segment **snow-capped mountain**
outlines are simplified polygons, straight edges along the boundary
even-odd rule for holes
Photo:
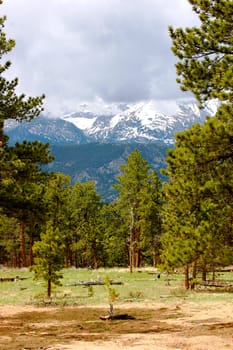
[[[217,101],[210,101],[206,105],[204,109],[200,110],[196,102],[191,102],[175,103],[169,107],[170,112],[163,112],[168,109],[166,105],[160,106],[155,101],[143,102],[131,105],[124,104],[112,106],[105,109],[100,112],[92,112],[91,107],[85,103],[79,111],[64,115],[58,118],[53,118],[39,117],[29,123],[25,122],[18,123],[11,120],[7,120],[5,126],[5,131],[10,137],[11,142],[21,141],[25,139],[30,140],[39,140],[53,144],[81,144],[94,142],[107,143],[130,143],[134,142],[147,143],[160,142],[168,144],[174,143],[174,134],[187,128],[196,123],[202,124],[207,116],[214,116],[216,112],[218,105]]]
[[[215,100],[207,103],[204,109],[200,110],[196,102],[176,103],[173,113],[166,114],[158,110],[156,102],[152,101],[146,103],[140,103],[132,105],[125,105],[118,113],[110,115],[94,114],[87,110],[82,112],[69,114],[61,117],[62,119],[71,123],[83,131],[90,140],[98,142],[114,142],[118,143],[141,142],[149,143],[161,141],[167,143],[174,143],[174,134],[187,128],[196,123],[202,124],[207,116],[213,116],[216,112],[218,104]]]

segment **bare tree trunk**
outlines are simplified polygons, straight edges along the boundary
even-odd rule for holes
[[[48,276],[47,291],[47,295],[50,299],[51,295],[51,288],[52,290],[51,286],[52,282],[51,279],[52,273],[51,268],[52,270],[51,264],[49,264],[48,271]]]
[[[135,267],[139,268],[141,265],[141,256],[140,241],[141,231],[140,233],[140,228],[138,228],[136,232],[136,250],[135,263]]]
[[[133,271],[133,267],[134,253],[134,217],[133,208],[131,208],[130,215],[130,235],[129,252],[129,259],[130,273],[134,272]]]
[[[202,269],[202,281],[205,282],[206,282],[207,277],[206,266],[204,265]]]
[[[197,263],[195,260],[193,264],[192,278],[191,289],[195,289],[196,282],[197,270]]]
[[[32,232],[30,232],[30,240],[29,255],[29,263],[31,267],[34,263],[33,251],[33,247],[34,241]]]
[[[185,288],[188,289],[189,289],[189,265],[187,265],[189,264],[185,265],[184,269],[185,279]]]
[[[22,267],[26,267],[27,266],[26,259],[25,241],[25,224],[22,220],[20,223],[20,241],[21,257],[21,261]]]

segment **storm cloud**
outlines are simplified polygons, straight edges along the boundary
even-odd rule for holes
[[[8,16],[5,28],[7,36],[16,40],[16,46],[9,55],[12,62],[9,75],[13,77],[18,76],[20,81],[19,90],[33,96],[45,93],[46,97],[45,107],[48,113],[61,113],[73,110],[81,103],[100,100],[106,103],[131,103],[146,100],[174,100],[184,96],[176,82],[176,74],[174,65],[176,60],[171,51],[171,42],[168,32],[168,24],[177,27],[190,27],[197,24],[197,19],[188,0],[55,0],[5,0],[0,8],[2,14]]]

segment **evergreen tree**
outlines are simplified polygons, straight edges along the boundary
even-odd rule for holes
[[[100,229],[103,234],[103,255],[104,265],[110,267],[118,266],[123,267],[128,267],[129,257],[128,241],[129,233],[129,225],[128,220],[123,219],[120,207],[117,202],[111,202],[104,205],[100,213],[101,217],[101,225]]]
[[[225,102],[219,108],[215,117],[208,118],[203,126],[195,125],[190,129],[177,135],[175,149],[170,151],[167,159],[168,165],[167,173],[169,180],[165,187],[166,204],[164,208],[164,215],[163,226],[165,233],[162,239],[163,249],[163,260],[166,267],[185,266],[186,276],[186,287],[189,287],[188,269],[191,263],[193,267],[193,276],[195,280],[197,262],[202,267],[204,279],[207,266],[213,268],[217,264],[223,265],[231,262],[233,241],[232,236],[232,156],[233,152],[232,141],[232,117],[233,55],[232,26],[233,6],[232,1],[189,0],[200,19],[200,27],[181,29],[169,28],[173,44],[173,51],[180,61],[176,64],[178,77],[177,81],[181,84],[181,90],[192,91],[202,105],[209,98],[216,98]]]
[[[155,174],[152,175],[149,165],[146,160],[142,158],[140,151],[137,149],[129,155],[127,159],[127,163],[122,165],[120,168],[122,174],[117,177],[119,182],[113,186],[119,191],[118,203],[123,220],[128,223],[129,231],[129,261],[130,271],[132,272],[133,267],[141,267],[141,255],[142,241],[145,245],[145,238],[150,230],[151,233],[151,224],[154,201],[154,192],[155,188],[152,184],[155,178]]]
[[[41,234],[41,240],[35,243],[33,247],[33,251],[35,256],[35,265],[33,265],[32,269],[35,273],[35,278],[41,278],[45,280],[47,284],[47,295],[50,299],[52,291],[52,284],[56,285],[60,285],[60,279],[62,278],[62,274],[58,272],[63,268],[64,264],[64,238],[60,231],[58,227],[54,228],[53,222],[48,222],[45,232]]]
[[[231,0],[188,0],[193,6],[193,11],[197,14],[200,20],[200,27],[189,28],[183,29],[179,28],[175,30],[171,27],[169,29],[173,44],[172,50],[179,59],[179,61],[176,65],[178,78],[177,80],[181,85],[182,90],[193,92],[199,101],[202,102],[211,98],[218,98],[219,100],[233,102],[232,88],[233,86],[233,45],[232,32],[233,4]]]
[[[141,246],[143,253],[144,261],[149,264],[152,264],[155,268],[160,260],[160,247],[161,245],[160,240],[162,233],[162,228],[161,224],[162,222],[161,218],[163,203],[161,183],[159,179],[156,171],[151,172],[151,178],[148,184],[148,192],[149,196],[145,194],[144,201],[143,212],[141,216],[142,218],[142,224],[143,230]]]
[[[0,171],[1,188],[0,186],[0,204],[3,213],[18,220],[20,224],[21,262],[21,266],[27,266],[25,240],[25,229],[27,226],[31,226],[41,220],[46,210],[43,199],[44,189],[49,176],[48,173],[41,170],[42,165],[49,163],[53,159],[48,148],[48,144],[43,144],[37,141],[31,143],[26,141],[21,144],[17,143],[14,147],[5,146],[1,161],[5,165]]]
[[[195,155],[190,148],[193,141],[196,147],[201,144],[198,141],[200,133],[200,128],[198,125],[189,130],[177,135],[176,144],[176,148],[170,151],[167,158],[168,168],[166,173],[169,177],[169,182],[164,185],[165,203],[163,209],[163,230],[165,233],[162,238],[162,246],[163,248],[162,259],[164,266],[167,270],[177,267],[186,266],[186,267],[200,259],[200,256],[204,249],[203,240],[206,238],[200,234],[200,229],[202,225],[205,214],[203,207],[203,198],[201,191],[206,179],[203,170],[197,167]],[[186,269],[186,277],[185,284],[188,289],[189,283],[189,277]]]
[[[101,197],[96,193],[94,182],[81,183],[77,182],[70,190],[68,210],[69,214],[69,221],[68,225],[70,233],[69,245],[71,246],[71,249],[75,256],[75,266],[92,266],[94,269],[101,265],[102,245],[102,235],[100,229],[100,210],[102,206]]]
[[[50,175],[49,181],[46,187],[44,195],[44,199],[46,204],[47,216],[47,221],[53,222],[53,229],[59,228],[61,230],[63,230],[66,224],[69,219],[66,215],[65,211],[68,204],[69,198],[70,184],[71,180],[70,176],[60,173],[55,173]]]
[[[229,155],[231,148],[228,140],[232,137],[232,121],[222,123],[222,109],[230,108],[224,104],[217,113],[215,118],[209,118],[203,126],[195,125],[188,130],[177,135],[175,149],[170,151],[167,160],[168,165],[167,174],[170,180],[164,187],[166,202],[164,209],[164,215],[163,226],[165,233],[162,239],[163,249],[163,260],[167,268],[172,267],[187,266],[191,264],[195,267],[196,263],[205,271],[207,266],[213,269],[219,264],[223,265],[232,263],[232,250],[233,246],[232,233],[232,191],[233,187],[232,168],[232,159]],[[188,275],[186,275],[186,287],[188,284]]]
[[[13,218],[10,218],[0,212],[0,264],[10,266],[15,268],[19,266],[20,256],[19,232],[19,224],[17,220]]]

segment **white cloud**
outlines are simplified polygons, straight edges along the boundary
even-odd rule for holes
[[[175,99],[183,95],[175,81],[175,58],[170,49],[171,43],[167,29],[168,25],[179,26],[193,26],[197,21],[188,0],[35,0],[4,0],[1,10],[7,16],[6,31],[9,36],[14,38],[17,44],[10,56],[12,62],[11,75],[20,77],[20,90],[30,95],[46,94],[46,109],[57,113],[64,110],[72,110],[75,106],[83,101],[92,101],[99,98],[107,102],[133,102],[150,99],[160,100],[167,99]]]

